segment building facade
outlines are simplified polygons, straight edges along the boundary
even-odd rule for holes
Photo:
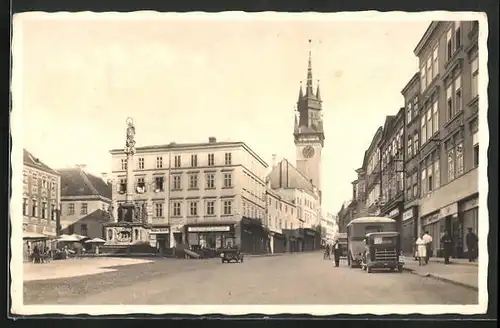
[[[23,153],[23,205],[22,209],[23,215],[23,240],[24,254],[27,255],[28,249],[39,243],[44,246],[47,239],[55,237],[59,234],[60,230],[59,220],[61,184],[60,174],[45,164],[38,158],[24,148]]]
[[[112,201],[112,185],[102,178],[85,171],[85,166],[80,166],[75,168],[69,168],[59,169],[61,176],[61,228],[63,233],[70,234],[74,233],[92,238],[105,238],[105,234],[103,228],[103,223],[109,222],[110,218],[109,211]]]
[[[245,252],[263,252],[267,244],[267,234],[263,230],[262,222],[265,218],[266,200],[265,174],[268,166],[255,152],[242,142],[218,142],[212,136],[207,143],[180,144],[172,143],[165,145],[140,147],[136,148],[135,161],[133,170],[135,190],[134,201],[142,206],[147,221],[150,226],[150,243],[161,249],[171,248],[178,244],[186,244],[211,248],[225,247],[229,244],[239,244]],[[117,208],[125,199],[127,161],[123,150],[112,150],[113,172],[113,208]]]
[[[287,232],[299,228],[303,222],[298,220],[298,213],[296,205],[286,197],[280,193],[280,190],[273,190],[269,188],[266,192],[266,219],[264,223],[269,231],[269,252],[274,253],[301,251],[303,244],[303,239],[291,238],[287,237]]]
[[[405,119],[405,109],[401,108],[395,116],[387,116],[384,126],[380,146],[382,159],[381,164],[382,175],[381,178],[382,193],[381,216],[392,218],[397,221],[398,232],[402,233],[402,216],[404,209],[405,155],[404,139]],[[412,240],[407,238],[407,236],[402,234],[401,241],[403,245],[412,245]]]
[[[365,179],[366,193],[365,204],[367,215],[376,216],[380,214],[380,207],[383,205],[381,197],[382,196],[381,183],[382,174],[381,167],[381,154],[380,145],[382,138],[383,128],[379,126],[374,136],[369,147],[365,153],[363,163],[363,168],[366,168],[366,181]]]
[[[412,240],[411,245],[407,242],[403,243],[403,249],[405,253],[412,253],[414,248],[414,243],[420,234],[419,221],[420,182],[420,158],[419,154],[420,144],[420,119],[421,115],[420,106],[420,73],[416,72],[401,92],[404,98],[406,111],[405,118],[405,139],[404,144],[406,145],[405,168],[405,186],[404,209],[402,217],[402,234],[405,241]]]
[[[457,21],[453,22],[441,21],[432,22],[413,52],[419,58],[420,68],[420,96],[421,100],[420,119],[420,146],[419,150],[421,183],[420,190],[420,221],[422,229],[429,232],[434,238],[434,247],[439,253],[442,248],[439,239],[445,230],[449,232],[454,242],[454,256],[463,257],[466,253],[465,238],[467,227],[478,233],[478,178],[479,154],[478,125],[479,74],[478,47],[478,21]]]

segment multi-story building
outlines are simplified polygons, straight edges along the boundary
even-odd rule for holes
[[[465,234],[468,228],[472,228],[477,234],[478,224],[478,176],[479,154],[478,127],[478,100],[479,94],[478,75],[479,71],[478,58],[478,21],[433,21],[414,50],[420,64],[420,142],[419,149],[421,185],[420,190],[420,221],[422,228],[430,233],[434,239],[434,249],[438,250],[442,247],[439,242],[440,237],[445,230],[449,231],[455,243],[455,256],[463,256],[465,249]]]
[[[405,118],[405,139],[404,144],[406,145],[405,166],[405,182],[404,211],[402,217],[402,235],[404,241],[402,245],[404,253],[412,253],[414,248],[413,245],[419,234],[419,222],[418,224],[419,212],[420,182],[420,159],[419,155],[420,143],[420,118],[421,114],[420,107],[420,73],[415,73],[401,92],[404,98],[406,111]],[[408,241],[413,241],[409,244],[408,245]]]
[[[381,180],[382,174],[380,162],[381,158],[380,142],[382,141],[383,128],[379,126],[374,136],[369,147],[365,153],[362,167],[365,168],[366,185],[366,194],[365,203],[367,215],[375,216],[380,214],[380,208],[383,204],[381,201]]]
[[[269,251],[272,253],[279,253],[287,251],[297,251],[301,250],[302,246],[297,239],[293,239],[287,240],[286,235],[286,231],[297,229],[301,224],[302,222],[298,220],[298,212],[295,204],[282,195],[279,190],[273,190],[268,188],[266,192],[266,217],[265,224],[270,232],[269,247]]]
[[[302,246],[302,250],[311,250],[320,246],[321,238],[318,228],[321,222],[321,216],[320,195],[319,191],[311,181],[285,159],[273,167],[268,177],[269,187],[273,190],[279,191],[279,194],[291,203],[295,204],[297,212],[297,218],[299,222],[298,231],[293,233],[289,231],[288,235],[293,236],[297,239],[303,239]]]
[[[104,224],[110,221],[109,209],[112,201],[112,187],[110,183],[86,171],[84,165],[74,168],[67,168],[59,169],[61,176],[61,228],[63,233],[70,234],[74,233],[86,236],[90,238],[105,238],[103,223]]]
[[[135,191],[134,202],[143,206],[150,227],[150,242],[163,249],[180,244],[201,245],[212,248],[218,248],[231,243],[239,244],[245,252],[263,252],[267,244],[267,235],[262,228],[262,221],[265,217],[266,200],[265,195],[266,188],[265,181],[266,170],[268,166],[258,155],[243,142],[219,142],[211,136],[208,143],[174,144],[138,147],[134,156],[133,170]],[[123,149],[111,150],[113,165],[113,207],[117,216],[116,210],[125,201],[127,161]]]
[[[404,179],[405,173],[404,169],[405,149],[404,145],[405,109],[401,108],[395,116],[387,116],[384,126],[380,146],[382,159],[381,164],[382,173],[381,177],[382,181],[382,193],[381,216],[388,217],[396,220],[399,232],[402,232],[402,216],[404,208]],[[402,242],[411,243],[411,240],[406,240],[402,237]]]
[[[27,253],[28,248],[39,242],[45,246],[45,242],[48,238],[58,236],[59,228],[60,190],[60,174],[45,164],[38,158],[24,148],[23,159],[23,227],[24,253]]]

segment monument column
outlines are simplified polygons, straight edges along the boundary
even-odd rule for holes
[[[126,155],[127,161],[126,186],[126,197],[125,202],[122,206],[122,221],[133,222],[134,220],[135,205],[133,200],[134,188],[133,174],[135,147],[135,127],[133,123],[133,120],[129,117],[126,122],[127,122],[127,128],[126,145],[124,151]]]

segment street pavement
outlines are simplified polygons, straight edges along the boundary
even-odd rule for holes
[[[81,276],[42,280],[24,281],[24,304],[111,305],[129,304],[146,305],[177,304],[253,304],[257,305],[274,304],[434,304],[477,304],[478,298],[477,291],[444,282],[407,273],[389,272],[378,272],[368,273],[359,269],[351,269],[344,263],[337,269],[330,260],[323,260],[321,251],[311,253],[298,253],[280,256],[246,257],[244,263],[221,264],[219,259],[198,260],[154,259],[149,262],[129,265],[114,266],[111,271]],[[78,271],[78,261],[66,262]]]

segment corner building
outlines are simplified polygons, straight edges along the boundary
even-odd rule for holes
[[[256,253],[264,252],[268,243],[262,224],[265,214],[265,176],[268,165],[251,149],[244,142],[219,142],[213,137],[206,143],[198,143],[182,144],[172,143],[165,145],[138,147],[134,156],[135,202],[144,205],[150,230],[150,243],[161,250],[184,244],[214,248],[226,247],[229,243],[241,245],[243,252]],[[113,208],[118,208],[119,203],[125,201],[126,176],[127,162],[123,150],[112,150],[113,162]]]
[[[478,34],[479,26],[477,21],[441,21],[432,22],[413,52],[419,58],[420,68],[420,104],[419,115],[420,125],[419,154],[420,188],[420,228],[429,232],[433,238],[434,247],[439,257],[442,253],[442,246],[439,241],[444,231],[449,231],[454,241],[454,257],[462,257],[466,255],[465,236],[469,227],[478,233],[478,177],[479,155],[478,124],[478,101],[479,97],[478,82],[479,71],[478,50]]]

